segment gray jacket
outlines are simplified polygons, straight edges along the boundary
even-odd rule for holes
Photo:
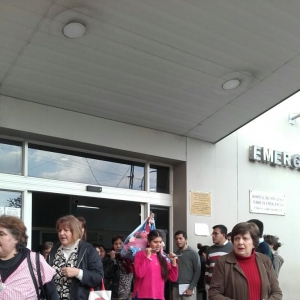
[[[181,254],[183,255],[178,258],[178,277],[177,282],[173,283],[173,287],[178,287],[178,284],[189,284],[189,289],[192,290],[197,286],[197,283],[199,279],[201,271],[201,267],[200,260],[198,253],[190,247],[188,246],[186,250],[183,251],[177,250],[176,254]]]

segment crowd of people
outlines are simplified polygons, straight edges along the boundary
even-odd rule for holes
[[[166,255],[163,251],[163,235],[159,230],[150,228],[147,237],[147,247],[136,253],[133,261],[121,255],[121,250],[124,244],[124,236],[118,235],[113,237],[111,249],[107,249],[102,245],[92,245],[87,242],[86,222],[84,218],[70,215],[59,218],[56,223],[59,243],[45,242],[39,249],[40,254],[33,253],[26,247],[28,237],[26,233],[26,228],[22,220],[13,216],[1,215],[0,220],[0,299],[7,299],[88,300],[91,288],[95,290],[100,289],[102,280],[106,290],[112,291],[112,300],[147,299],[165,299],[165,292],[166,282],[171,282],[172,290],[170,297],[174,300],[223,300],[227,299],[254,300],[264,299],[281,300],[282,294],[278,281],[279,271],[284,261],[277,251],[281,244],[277,236],[263,235],[263,224],[260,220],[254,219],[236,224],[230,233],[230,239],[225,225],[213,225],[212,240],[213,246],[197,244],[198,253],[188,245],[187,232],[180,230],[174,233],[174,240],[177,250]]]

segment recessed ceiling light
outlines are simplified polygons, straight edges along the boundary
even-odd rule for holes
[[[73,22],[68,24],[63,28],[63,32],[65,36],[69,38],[74,39],[78,38],[84,35],[85,33],[85,26],[82,24],[78,22]]]
[[[240,84],[241,83],[240,80],[236,79],[232,79],[227,81],[222,85],[223,90],[224,89],[227,90],[231,90],[237,88]]]

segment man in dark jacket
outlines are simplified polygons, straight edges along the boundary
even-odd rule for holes
[[[260,235],[259,242],[259,246],[255,249],[257,253],[258,252],[264,254],[269,257],[272,261],[272,264],[274,259],[273,254],[268,244],[264,241],[263,236],[264,225],[263,222],[257,219],[252,219],[246,222],[249,223],[254,223],[258,226]]]

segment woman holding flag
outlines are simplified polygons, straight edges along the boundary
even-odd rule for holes
[[[170,253],[166,258],[163,254],[163,244],[162,235],[159,230],[151,230],[147,237],[148,244],[146,250],[137,252],[134,258],[134,270],[135,276],[134,287],[132,297],[136,299],[164,299],[164,289],[165,281],[169,280],[172,281],[176,281],[178,276],[177,256],[173,253]]]

